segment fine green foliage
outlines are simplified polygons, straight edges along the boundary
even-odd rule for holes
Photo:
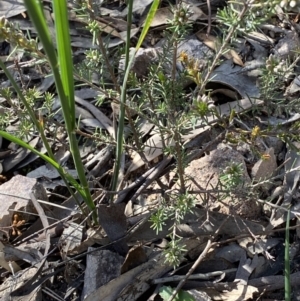
[[[291,291],[290,272],[290,258],[289,254],[290,250],[290,238],[289,240],[290,232],[289,228],[290,226],[290,208],[287,213],[286,229],[285,234],[285,255],[284,259],[285,265],[284,273],[285,293],[285,299],[286,301],[290,301],[291,299]]]
[[[223,185],[224,185],[226,189],[231,189],[235,188],[241,184],[242,184],[242,179],[243,171],[242,164],[232,163],[232,164],[226,167],[223,171],[220,176],[220,180]]]
[[[156,232],[156,234],[163,230],[163,226],[167,225],[165,223],[165,222],[168,218],[168,214],[167,209],[165,206],[161,206],[156,212],[155,214],[152,214],[151,218],[150,216],[150,220],[152,223],[151,228],[153,228]]]
[[[166,262],[170,263],[175,268],[178,266],[183,258],[185,252],[185,248],[181,241],[181,239],[176,233],[176,228],[182,221],[187,213],[191,213],[195,205],[195,198],[187,193],[183,194],[177,194],[171,195],[169,201],[163,200],[159,209],[151,216],[150,220],[152,223],[151,229],[152,227],[157,233],[162,230],[165,225],[166,220],[170,218],[173,222],[170,231],[170,241],[167,246],[164,252],[166,258]]]
[[[219,28],[225,33],[222,45],[207,70],[201,70],[199,63],[194,58],[190,58],[186,53],[177,53],[178,43],[188,30],[188,24],[178,19],[179,15],[185,16],[189,14],[186,8],[178,6],[173,9],[174,19],[170,21],[170,25],[165,34],[167,39],[163,54],[164,62],[174,67],[174,60],[168,60],[167,52],[171,50],[174,56],[178,56],[185,69],[183,73],[178,75],[180,79],[187,78],[192,79],[197,86],[199,94],[193,100],[193,110],[180,115],[180,105],[184,100],[180,80],[176,82],[176,88],[173,84],[175,71],[168,77],[164,74],[163,63],[152,66],[149,77],[151,81],[146,82],[141,89],[146,98],[150,98],[150,106],[153,110],[152,123],[154,119],[158,125],[163,140],[174,142],[163,146],[165,156],[172,155],[176,160],[177,176],[180,187],[180,192],[177,196],[177,201],[171,204],[165,199],[161,203],[161,207],[156,212],[151,219],[154,231],[160,231],[164,226],[167,218],[172,218],[174,222],[170,244],[165,252],[168,262],[173,262],[174,266],[179,263],[184,250],[180,250],[180,240],[176,235],[176,225],[181,219],[177,219],[174,208],[181,195],[185,195],[185,184],[184,169],[186,165],[186,156],[184,147],[181,143],[181,138],[184,132],[184,127],[191,124],[195,119],[201,119],[203,123],[207,122],[207,116],[214,114],[219,118],[221,127],[229,128],[228,123],[224,121],[215,109],[215,105],[211,103],[209,95],[205,95],[205,86],[210,79],[212,70],[217,66],[221,57],[229,48],[231,43],[235,41],[238,35],[255,29],[273,15],[275,7],[280,2],[272,1],[261,2],[251,1],[241,2],[229,1],[229,5],[218,13]],[[268,108],[278,109],[278,95],[283,91],[276,91],[273,87],[278,87],[289,70],[285,67],[268,61],[260,79],[260,85],[262,96]],[[246,132],[238,128],[233,131],[228,129],[226,139],[237,146],[240,141],[249,145],[251,149],[258,158],[265,159],[264,154],[259,152],[255,144],[260,138],[275,134],[270,127],[263,130],[256,126]],[[246,185],[243,181],[244,170],[242,165],[233,162],[223,170],[219,178],[220,182],[219,188],[223,192],[217,195],[220,199],[231,194],[236,189],[242,185]],[[292,131],[287,136],[282,130],[274,129],[278,138],[287,140],[292,139]],[[257,194],[252,184],[247,184],[248,193],[247,197],[251,197]],[[230,123],[233,124],[235,112],[230,113]],[[169,195],[170,200],[175,196]],[[283,104],[282,109],[288,107]],[[143,100],[141,95],[140,100]]]
[[[195,301],[194,297],[187,292],[182,290],[181,289],[173,300],[178,301]],[[164,301],[170,300],[169,299],[172,295],[173,290],[171,287],[167,286],[162,286],[159,291],[159,294]]]
[[[251,0],[243,2],[232,1],[228,1],[228,6],[223,9],[218,11],[217,18],[225,25],[229,27],[236,26],[237,31],[235,32],[235,36],[239,33],[249,32],[256,29],[264,22],[272,17],[276,12],[276,7],[280,2],[282,0],[277,0],[259,1]],[[239,20],[239,15],[244,9],[245,11],[244,18]]]

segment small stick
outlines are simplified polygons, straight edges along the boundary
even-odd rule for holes
[[[205,248],[199,256],[195,263],[193,265],[185,276],[184,279],[182,279],[168,300],[168,301],[172,301],[176,296],[185,283],[195,270],[197,267],[205,257],[210,249],[213,247],[214,247],[218,244],[215,242],[213,244],[213,238],[217,236],[220,230],[225,223],[226,223],[230,216],[228,216],[222,223],[218,229],[217,230],[213,237],[212,237],[208,240]]]
[[[189,277],[189,279],[195,279],[208,280],[213,277],[220,276],[221,276],[224,274],[233,272],[237,271],[236,267],[231,269],[221,271],[217,271],[206,273],[203,274],[203,273],[194,274]],[[152,283],[153,284],[157,284],[169,282],[174,281],[179,281],[185,279],[186,276],[184,275],[173,275],[175,276],[161,278],[153,280]]]
[[[208,37],[210,33],[211,29],[211,7],[210,0],[207,0],[208,16],[208,26],[206,36]]]

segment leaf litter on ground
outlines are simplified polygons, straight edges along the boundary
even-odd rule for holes
[[[16,260],[20,261],[21,272],[14,271],[6,280],[16,283],[16,277],[23,277],[21,287],[14,287],[11,297],[16,298],[20,294],[24,299],[41,294],[41,285],[55,273],[63,273],[51,262],[49,248],[56,251],[59,246],[61,258],[56,257],[69,276],[67,280],[69,289],[79,279],[83,280],[83,269],[89,269],[85,271],[86,283],[96,274],[100,274],[101,286],[94,284],[90,288],[84,287],[86,300],[108,300],[135,300],[151,287],[151,280],[168,274],[173,269],[165,263],[164,258],[157,246],[168,234],[168,230],[172,223],[170,219],[166,221],[166,228],[157,236],[148,221],[150,209],[143,210],[144,216],[124,215],[124,208],[120,209],[121,219],[114,215],[115,208],[103,205],[107,211],[101,210],[102,218],[106,220],[102,229],[86,229],[80,224],[84,221],[78,212],[77,204],[72,197],[63,203],[69,210],[48,208],[45,204],[42,211],[30,196],[26,195],[28,206],[33,201],[35,214],[39,215],[38,220],[29,229],[25,229],[19,241],[13,243],[21,246],[26,237],[42,231],[43,235],[35,235],[44,242],[39,246],[38,252],[30,257],[30,252],[25,256],[26,249],[21,250]],[[253,262],[271,256],[277,246],[277,253],[281,250],[278,246],[280,242],[265,250],[263,256],[250,253],[250,245],[254,244],[253,238],[242,244],[243,236],[250,232],[264,242],[265,235],[272,235],[271,229],[284,224],[286,216],[284,210],[273,207],[273,213],[269,223],[262,221],[254,222],[233,214],[228,220],[228,215],[196,208],[192,214],[188,214],[177,228],[178,235],[182,236],[186,251],[187,258],[197,258],[205,248],[205,240],[217,232],[224,237],[233,237],[232,241],[240,242],[242,248],[245,252],[237,261],[237,267],[248,270],[249,274],[226,278],[225,282],[215,283],[207,282],[187,283],[186,287],[187,291],[193,286],[207,292],[211,299],[237,300],[243,296],[244,300],[253,298],[257,291],[281,289],[283,285],[283,275],[266,274],[266,269],[256,273],[257,267],[249,268]],[[239,76],[246,66],[238,67],[231,64],[243,65],[238,53],[232,49],[233,64],[229,56],[225,56],[226,60],[214,71],[216,76],[213,81],[212,91],[218,91],[214,97],[219,116],[228,117],[233,108],[237,114],[263,104],[259,98],[259,92],[255,83],[257,76],[251,82],[247,76]],[[132,180],[118,195],[133,199],[139,204],[143,192],[147,204],[157,204],[148,198],[148,193],[155,188],[151,184],[169,174],[175,168],[169,160],[161,169],[155,168],[161,162],[162,142],[153,124],[148,133],[148,147],[143,150],[148,162],[157,159],[153,164],[155,170],[151,173],[147,173],[147,166],[138,153],[131,153],[131,159],[127,163],[127,174],[131,173]],[[109,109],[96,107],[93,103],[95,96],[84,97],[77,94],[76,103],[83,130],[101,128],[113,139],[115,135],[113,122]],[[109,35],[108,49],[123,43],[126,38],[125,21],[121,18],[127,15],[126,10],[103,8],[110,16],[103,16],[98,21]],[[11,191],[13,196],[1,195],[6,206],[2,211],[1,227],[5,228],[5,236],[12,228],[12,213],[21,211],[30,216],[30,211],[14,193],[23,194],[22,181],[18,175],[6,183],[14,183]],[[299,199],[296,193],[298,182],[297,153],[289,148],[285,158],[285,171],[296,168],[295,172],[286,175],[282,184],[289,186],[284,196],[284,207],[294,203],[293,211],[298,212]],[[26,13],[21,1],[5,1],[1,1],[0,14],[20,24],[20,29],[37,34],[26,18]],[[77,25],[71,27],[71,42],[73,47],[77,47],[78,57],[86,49],[94,48],[91,35],[83,29],[86,21],[77,19],[75,15],[70,13],[70,21]],[[217,143],[207,150],[207,154],[221,145],[216,138],[216,116],[211,116],[210,125],[196,124],[196,129],[192,129],[183,137],[186,144],[208,131],[211,140]],[[21,155],[24,150],[17,150],[12,147],[8,152],[0,150],[3,154],[3,172],[15,171],[29,154]],[[143,242],[141,248],[148,261],[122,271],[122,263],[127,252],[136,247],[136,242]],[[277,56],[282,57],[290,54],[296,48],[289,48],[286,53],[283,46],[289,43],[293,35],[289,34],[277,45]],[[34,80],[40,80],[40,88],[44,93],[54,84],[50,77],[45,77],[45,72],[40,72]],[[160,9],[152,25],[155,30],[157,26],[165,25],[165,14],[169,13],[170,7]],[[297,121],[291,116],[278,115],[267,118],[266,122],[274,123],[274,118],[281,124]],[[247,167],[252,170],[258,158],[254,156],[250,159],[249,150],[239,150],[246,159]],[[134,9],[137,14],[145,15],[145,8],[152,3],[140,5],[140,1],[134,1]],[[208,20],[206,16],[200,9],[195,7],[193,22]],[[92,168],[94,159],[99,151],[91,148],[85,165]],[[49,26],[54,26],[47,0],[44,5]],[[87,260],[86,266],[71,256],[94,257],[95,262]],[[207,262],[225,247],[221,245],[206,256]],[[299,272],[295,271],[291,276],[292,286],[299,280]],[[93,175],[94,179],[109,171],[99,167],[98,173],[94,171]],[[219,271],[219,266],[215,262],[206,272]],[[103,256],[102,270],[95,267]],[[132,38],[139,32],[139,28],[132,28]],[[284,152],[283,147],[273,155],[278,157]],[[200,52],[191,54],[198,59],[203,59]],[[258,56],[256,64],[261,62],[261,57],[254,51],[253,57]],[[233,95],[226,102],[222,104],[222,97]],[[113,154],[109,152],[109,156],[105,159],[108,166]],[[95,95],[103,92],[94,88],[90,89]],[[11,283],[3,282],[2,288],[8,289]],[[60,296],[72,296],[64,291],[59,291]],[[276,266],[272,273],[280,273],[280,266]],[[248,128],[252,128],[253,122],[244,121]],[[263,266],[267,266],[273,262],[269,258]],[[275,260],[279,261],[283,258],[275,254]],[[25,194],[32,190],[26,185]],[[210,162],[208,169],[212,169],[214,162]],[[124,202],[124,198],[117,198],[117,202]],[[90,249],[95,244],[103,247]],[[30,289],[23,284],[34,284]],[[187,45],[190,39],[186,39],[182,45]],[[24,77],[29,85],[32,79]],[[273,168],[266,167],[268,172],[273,172]],[[77,93],[87,93],[78,88]],[[2,242],[9,247],[5,237]],[[100,190],[105,191],[107,187],[101,186]],[[31,238],[30,244],[38,243]],[[23,54],[19,54],[19,59],[24,59]],[[196,146],[205,149],[205,144]],[[26,261],[31,267],[23,266]],[[106,195],[100,192],[100,199]],[[97,122],[91,120],[92,114]],[[144,18],[140,18],[140,27]],[[43,173],[43,177],[52,178]],[[187,259],[183,259],[181,263],[186,263]],[[3,297],[8,291],[2,291]],[[259,34],[252,32],[252,37]],[[46,219],[43,210],[48,214]],[[215,50],[216,46],[208,46]],[[131,283],[136,276],[136,281]],[[10,204],[9,198],[13,198]],[[252,279],[250,274],[255,275]]]

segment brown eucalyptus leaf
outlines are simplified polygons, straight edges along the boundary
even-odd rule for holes
[[[76,96],[75,97],[75,102],[88,109],[103,126],[109,133],[114,139],[115,135],[115,132],[113,127],[112,122],[107,116],[102,113],[99,109],[89,102],[80,98]]]

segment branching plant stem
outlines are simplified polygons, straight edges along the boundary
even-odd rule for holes
[[[205,91],[205,87],[206,85],[209,81],[212,73],[218,63],[220,58],[224,53],[234,33],[239,25],[239,23],[233,25],[229,31],[219,50],[214,58],[214,59],[207,72],[205,77],[199,90],[198,95],[202,95]],[[240,19],[242,19],[247,12],[248,8],[248,6],[247,2],[244,4],[243,8],[238,17]]]
[[[179,291],[198,266],[204,259],[210,249],[218,245],[217,244],[216,242],[213,242],[214,237],[216,237],[223,226],[226,223],[230,216],[228,216],[222,223],[218,229],[217,230],[213,237],[212,237],[208,240],[205,248],[199,256],[198,258],[188,272],[185,278],[181,280],[176,288],[173,292],[168,301],[172,301],[175,298]]]

